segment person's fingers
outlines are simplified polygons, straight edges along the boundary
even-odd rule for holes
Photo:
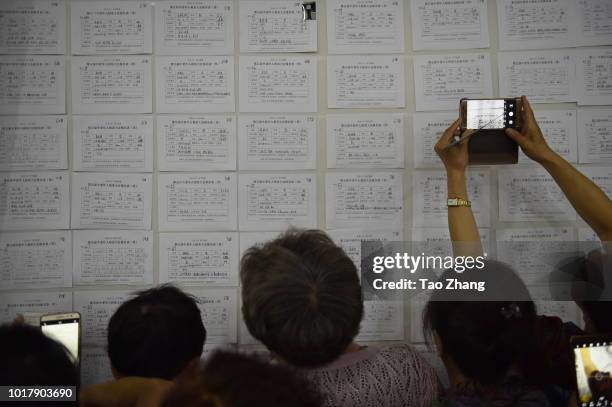
[[[525,138],[522,134],[515,130],[511,128],[506,128],[505,130],[505,134],[513,140],[519,144],[522,144]]]
[[[25,324],[25,317],[21,314],[17,313],[13,321],[13,324],[16,325],[21,325]]]
[[[460,141],[459,143],[462,147],[467,145],[471,136],[477,131],[473,129],[469,129],[460,134]]]
[[[449,144],[453,142],[456,135],[460,135],[456,133],[459,129],[460,120],[459,118],[445,130],[440,138],[434,147],[434,150],[439,153],[441,151]]]
[[[525,107],[525,111],[527,119],[530,120],[535,120],[534,113],[532,108],[526,96],[523,95],[522,98],[522,102]]]
[[[460,123],[460,118],[457,118],[445,131],[442,138],[449,139],[451,139],[455,134],[458,129],[459,131]]]

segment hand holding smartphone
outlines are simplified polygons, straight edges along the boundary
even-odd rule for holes
[[[504,129],[509,128],[520,129],[521,123],[522,102],[520,98],[502,98],[500,99],[461,99],[460,104],[460,127],[462,131],[472,130],[468,141],[469,159],[470,164],[514,164],[518,162],[518,144],[505,135]]]

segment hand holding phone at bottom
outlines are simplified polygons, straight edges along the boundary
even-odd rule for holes
[[[468,150],[468,142],[469,138],[473,132],[472,130],[466,130],[462,135],[460,125],[460,119],[457,119],[450,127],[446,129],[436,144],[434,149],[444,164],[447,172],[451,172],[464,173],[469,163]]]
[[[537,162],[541,163],[555,155],[554,151],[550,148],[544,137],[542,132],[536,120],[532,109],[526,97],[522,95],[521,99],[522,103],[521,118],[522,126],[520,132],[511,128],[505,128],[506,135],[516,142],[520,146],[522,150],[528,157]]]

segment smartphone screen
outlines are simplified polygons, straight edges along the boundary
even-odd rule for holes
[[[489,99],[485,100],[471,99],[467,99],[467,106],[466,129],[501,129],[509,127],[515,127],[516,121],[516,103],[515,99]]]
[[[41,329],[44,334],[61,343],[67,348],[74,363],[77,363],[79,358],[79,318],[73,318],[71,319],[49,320],[41,320]]]
[[[592,337],[587,340],[581,340],[580,343],[574,343],[574,357],[575,361],[577,389],[579,406],[612,406],[612,341],[606,340],[601,340],[596,337]]]

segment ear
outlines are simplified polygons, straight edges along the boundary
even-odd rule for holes
[[[585,334],[593,334],[597,333],[592,321],[588,312],[582,311],[583,318],[584,324],[584,328]]]
[[[125,377],[111,365],[111,372],[114,379],[117,380],[122,379],[120,378]]]
[[[441,358],[443,357],[444,353],[443,344],[441,339],[437,333],[437,332],[434,331],[433,334],[434,341],[436,348],[436,354]]]
[[[176,381],[186,381],[193,380],[197,378],[202,368],[204,362],[198,357],[194,357],[178,375],[173,379]]]

